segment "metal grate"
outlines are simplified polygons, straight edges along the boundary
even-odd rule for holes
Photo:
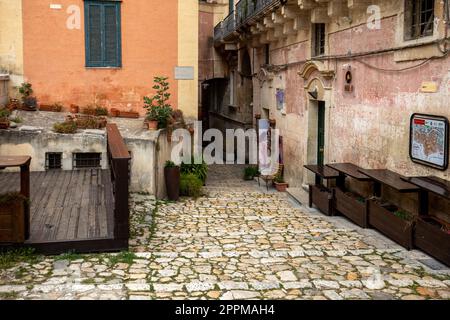
[[[320,56],[325,54],[325,24],[321,23],[316,23],[318,24],[314,24],[314,49],[313,56]]]
[[[73,168],[81,169],[84,168],[99,168],[101,165],[101,153],[74,153],[73,156]]]
[[[434,0],[409,0],[409,7],[411,11],[410,18],[411,16],[410,28],[409,33],[410,31],[409,39],[415,39],[433,35],[434,21]]]
[[[62,153],[48,152],[45,157],[46,161],[45,166],[46,170],[52,170],[61,169],[62,167]]]

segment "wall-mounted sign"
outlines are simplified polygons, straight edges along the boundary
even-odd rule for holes
[[[352,82],[353,80],[353,76],[351,70],[348,70],[345,75],[345,79],[346,85],[345,83],[344,90],[347,92],[353,92],[353,86]]]
[[[50,4],[50,9],[59,10],[63,9],[62,8],[62,5],[60,4]]]
[[[194,67],[190,66],[178,66],[180,67],[175,67],[175,80],[194,80]]]
[[[277,88],[276,91],[276,102],[277,108],[278,110],[282,110],[284,109],[285,99],[285,91],[282,89]]]
[[[420,114],[413,114],[411,118],[410,139],[410,154],[412,161],[441,170],[446,170],[448,166],[449,144],[449,123],[447,118],[440,116],[436,116]]]

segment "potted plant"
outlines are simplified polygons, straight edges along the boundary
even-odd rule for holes
[[[12,193],[6,193],[0,195],[0,217],[3,217],[0,220],[0,229],[2,230],[0,238],[0,241],[4,242],[15,243],[23,243],[25,240],[25,204],[28,199],[21,194],[16,192]]]
[[[195,157],[192,157],[190,163],[181,163],[180,169],[182,174],[193,174],[199,178],[202,182],[204,186],[205,185],[207,177],[208,171],[208,167],[204,160],[199,161],[195,161]]]
[[[154,130],[155,122],[157,122],[157,128],[162,129],[167,128],[170,118],[172,114],[172,108],[169,101],[171,94],[167,91],[169,91],[169,84],[166,77],[158,76],[160,77],[154,77],[154,84],[153,88],[156,92],[153,96],[149,97],[145,96],[144,99],[144,107],[147,111],[146,119],[147,121],[148,127],[150,130]]]
[[[180,195],[182,196],[186,196],[196,198],[200,197],[202,193],[202,188],[203,184],[201,179],[193,173],[182,173],[180,179]]]
[[[253,180],[257,175],[258,177],[259,172],[258,168],[255,166],[249,166],[244,169],[244,180],[249,181]]]
[[[63,106],[62,105],[58,103],[53,103],[55,104],[49,105],[43,104],[39,105],[39,109],[40,111],[55,112],[61,112],[63,108]]]
[[[146,119],[146,123],[149,130],[153,131],[158,129],[158,117],[156,108],[152,108],[151,110],[147,112]]]
[[[70,113],[75,114],[79,113],[79,106],[75,105],[76,104],[71,104],[70,107]]]
[[[277,191],[280,192],[286,192],[287,187],[288,189],[288,185],[284,180],[284,179],[281,175],[277,175],[274,180],[274,184]]]
[[[170,201],[176,201],[179,199],[180,191],[180,167],[175,165],[175,163],[171,161],[166,161],[164,171],[167,194]]]
[[[77,123],[74,121],[64,121],[66,122],[58,123],[54,124],[53,128],[56,133],[65,134],[75,134],[77,131]]]
[[[26,82],[19,87],[19,93],[21,94],[22,98],[22,109],[28,111],[36,111],[37,109],[37,100],[33,95],[33,91],[32,86],[30,83]]]
[[[108,109],[104,107],[97,105],[95,107],[95,115],[98,116],[108,116]]]
[[[0,129],[8,129],[10,125],[9,114],[10,116],[10,112],[7,108],[3,108],[1,109],[0,110]]]

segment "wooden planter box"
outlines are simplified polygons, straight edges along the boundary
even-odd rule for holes
[[[139,118],[139,113],[137,112],[133,112],[119,111],[119,117],[124,118]]]
[[[333,216],[333,197],[332,193],[326,188],[314,185],[309,185],[309,205],[311,208],[313,204],[323,213],[329,216]]]
[[[394,215],[394,213],[388,210],[382,206],[376,201],[372,200],[367,200],[368,212],[368,217],[369,225],[373,227],[388,237],[402,246],[409,250],[413,248],[413,223],[400,218]]]
[[[441,230],[441,228],[433,223],[433,219],[429,217],[422,217],[417,220],[415,229],[414,234],[414,245],[428,254],[441,261],[450,267],[450,234],[447,233]]]
[[[8,129],[10,125],[10,121],[8,120],[0,120],[0,129]]]
[[[17,200],[7,204],[0,204],[0,243],[23,243],[25,240],[25,208],[23,200]]]
[[[39,108],[40,111],[51,112],[60,112],[63,110],[59,109],[53,105],[40,105]]]
[[[362,203],[356,199],[356,197],[349,195],[345,193],[337,187],[334,191],[334,208],[340,213],[358,225],[363,228],[367,228],[368,224],[368,217],[367,206],[366,201]]]

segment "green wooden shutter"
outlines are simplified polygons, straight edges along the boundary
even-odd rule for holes
[[[85,1],[85,22],[86,44],[86,67],[121,67],[121,36],[120,13],[120,2],[95,1]]]
[[[86,8],[86,20],[87,24],[86,28],[87,40],[86,38],[87,45],[86,43],[87,66],[102,66],[102,13],[102,6],[95,4],[88,4]]]
[[[115,5],[104,5],[104,60],[105,65],[110,66],[119,66],[120,62],[120,42],[119,38],[120,34],[118,31],[120,26],[119,21],[119,13],[118,6],[114,4]]]

